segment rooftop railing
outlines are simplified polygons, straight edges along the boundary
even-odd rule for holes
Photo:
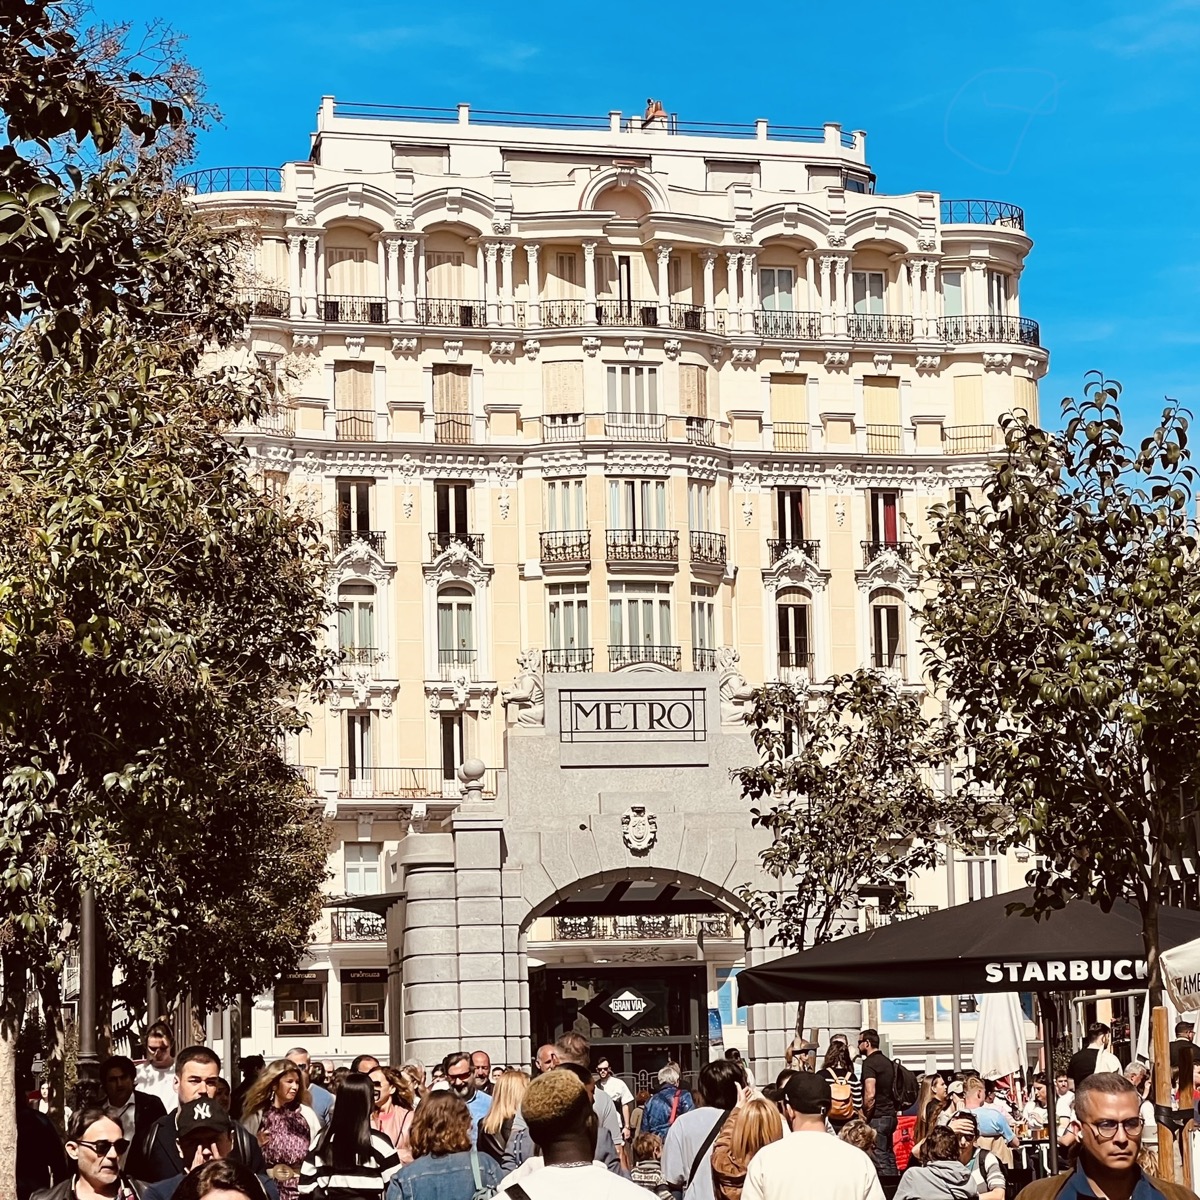
[[[1016,229],[1023,231],[1025,227],[1023,210],[1016,205],[1007,202],[975,199],[959,200],[941,200],[940,207],[940,220],[943,225],[958,224],[984,224]]]
[[[217,167],[188,173],[179,177],[178,182],[182,187],[198,195],[235,191],[282,192],[282,169],[278,167]]]

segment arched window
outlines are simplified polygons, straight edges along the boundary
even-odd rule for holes
[[[441,676],[448,679],[466,672],[473,679],[477,657],[472,593],[465,586],[452,585],[443,587],[438,594],[437,614],[438,618],[438,660]]]
[[[813,665],[811,611],[811,598],[807,592],[797,588],[785,588],[777,593],[777,611],[778,664],[781,680],[797,676],[803,678],[811,678]]]
[[[375,586],[365,583],[343,583],[338,590],[338,633],[339,649],[345,654],[347,663],[374,663],[378,651],[375,618]]]
[[[874,590],[870,599],[870,662],[873,667],[896,671],[903,674],[906,660],[904,640],[903,599],[899,592],[891,588]]]

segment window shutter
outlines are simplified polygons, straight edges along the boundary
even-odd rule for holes
[[[976,426],[984,424],[983,405],[983,375],[970,375],[954,377],[954,424],[961,426]]]
[[[864,382],[865,417],[867,426],[900,426],[899,380],[882,377],[868,377]]]
[[[701,365],[680,365],[680,411],[683,416],[707,417],[707,398],[706,394],[707,368]]]
[[[543,363],[543,385],[544,411],[548,414],[570,414],[583,412],[583,365],[581,361]]]
[[[470,410],[470,391],[469,387],[471,367],[451,364],[435,364],[433,368],[434,402],[434,412],[440,414],[468,415]]]
[[[805,376],[772,374],[770,378],[770,396],[771,418],[773,422],[807,423],[807,380]]]
[[[327,287],[330,294],[339,295],[363,295],[366,291],[366,249],[361,249],[329,247],[325,250],[326,264]]]
[[[341,412],[372,412],[374,408],[373,385],[373,365],[368,363],[337,362],[334,367],[335,410]]]
[[[1027,413],[1031,422],[1037,423],[1038,417],[1038,385],[1035,380],[1018,376],[1015,381],[1016,402],[1017,408],[1023,408]]]

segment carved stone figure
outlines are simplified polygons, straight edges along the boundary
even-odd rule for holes
[[[541,650],[531,647],[518,656],[517,660],[519,669],[512,688],[503,690],[501,694],[502,701],[510,718],[515,710],[516,724],[523,726],[542,726],[545,720],[545,708]]]
[[[754,691],[739,670],[740,653],[732,647],[719,647],[715,656],[719,680],[719,692],[722,724],[741,724],[747,719]]]

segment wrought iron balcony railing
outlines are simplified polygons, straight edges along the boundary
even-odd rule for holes
[[[948,454],[982,453],[993,449],[995,427],[988,425],[969,425],[965,426],[943,426],[944,451]]]
[[[786,683],[810,682],[814,677],[814,654],[805,647],[791,650],[780,650],[778,654],[778,669],[780,681]]]
[[[585,563],[590,561],[590,530],[578,530],[541,532],[540,537],[540,558],[543,563]]]
[[[482,558],[484,539],[484,534],[438,531],[429,533],[431,558],[435,559],[456,543],[464,545],[468,550],[478,558]]]
[[[296,420],[296,410],[292,405],[271,403],[261,411],[257,420],[245,427],[261,432],[290,436],[295,434]]]
[[[465,678],[472,683],[477,679],[478,650],[466,648],[439,648],[437,653],[439,677],[442,682]]]
[[[937,319],[937,331],[939,336],[948,343],[956,345],[978,343],[1021,345],[1036,347],[1040,346],[1040,328],[1038,322],[1030,318],[1000,315],[983,314],[979,315],[942,317]]]
[[[326,323],[385,324],[387,311],[386,298],[378,296],[325,295],[320,300],[322,318]]]
[[[434,441],[440,444],[466,445],[473,443],[473,420],[470,415],[453,413],[434,413]]]
[[[885,553],[893,553],[907,564],[911,559],[913,546],[911,542],[896,540],[866,540],[861,543],[864,555],[864,565],[868,565]]]
[[[877,645],[872,648],[871,659],[872,668],[895,674],[902,678],[906,677],[906,655],[890,647]]]
[[[659,326],[659,309],[657,301],[633,300],[600,300],[595,305],[596,323],[603,326],[634,328],[650,328]]]
[[[631,530],[607,530],[607,557],[609,561],[678,562],[679,532],[674,530],[654,530],[635,529]]]
[[[759,310],[753,314],[755,334],[768,339],[817,341],[822,337],[822,321],[820,313],[804,311],[770,310]]]
[[[237,191],[282,192],[282,169],[278,167],[219,167],[191,172],[180,176],[178,181],[181,186],[197,195]]]
[[[707,647],[692,647],[692,670],[697,671],[716,671],[716,649]]]
[[[547,414],[543,416],[541,426],[543,442],[559,442],[576,441],[582,438],[585,431],[584,416],[581,412],[566,414]]]
[[[593,671],[594,649],[590,647],[564,648],[548,649],[543,652],[543,667],[546,672],[569,673],[589,672]]]
[[[691,558],[692,563],[724,566],[726,562],[726,538],[724,534],[706,531],[691,531],[689,535]]]
[[[614,671],[627,667],[644,664],[654,664],[673,670],[679,670],[682,656],[681,648],[677,646],[665,646],[634,644],[615,644],[608,647],[609,669]]]
[[[800,537],[787,537],[781,538],[768,539],[768,549],[771,566],[779,561],[785,554],[794,549],[800,551],[814,563],[818,562],[820,543],[819,539],[807,539]]]
[[[335,429],[337,441],[375,441],[375,417],[374,412],[352,411],[335,413]]]
[[[889,909],[885,910],[872,905],[866,905],[861,908],[866,930],[902,921],[910,918],[922,916],[938,911],[936,905],[920,905],[906,904],[903,909]]]
[[[805,422],[774,422],[772,432],[773,448],[778,451],[806,452],[809,448],[809,440],[810,426]]]
[[[869,424],[865,426],[866,436],[866,450],[870,453],[896,454],[900,452],[902,445],[902,427],[898,425],[883,425]]]
[[[943,225],[960,224],[984,224],[1023,230],[1025,226],[1023,209],[1011,203],[991,200],[941,200],[940,205],[940,220]]]
[[[376,647],[344,645],[339,648],[342,665],[348,667],[375,666],[381,659],[381,651]]]
[[[671,303],[669,307],[670,324],[673,329],[691,332],[702,332],[706,330],[706,319],[704,306],[682,303]],[[723,319],[721,329],[714,332],[723,332]]]
[[[354,542],[364,542],[373,550],[382,557],[384,553],[386,536],[384,531],[339,528],[333,532],[334,545],[337,552],[343,551]]]
[[[386,937],[386,919],[381,914],[349,908],[331,908],[331,932],[333,943],[385,941]]]
[[[685,425],[686,439],[689,444],[711,448],[714,444],[714,420],[706,418],[687,416]]]
[[[540,304],[540,309],[542,326],[546,328],[578,328],[588,323],[586,319],[588,307],[584,299],[566,299],[564,300],[543,300]]]
[[[913,341],[913,320],[911,316],[886,314],[852,313],[848,319],[848,329],[851,338],[858,341],[886,343],[907,343]]]
[[[416,299],[416,320],[419,325],[459,328],[470,328],[486,326],[486,306],[480,302],[449,298],[426,298]]]
[[[264,287],[240,288],[236,294],[237,301],[249,307],[252,316],[268,318],[286,318],[290,311],[290,293],[285,289]]]
[[[605,435],[615,440],[632,441],[663,441],[666,436],[666,415],[647,413],[610,413],[605,414]]]
[[[627,916],[562,916],[551,918],[551,941],[666,941],[676,939],[695,939],[700,936],[722,938],[741,937],[740,932],[730,914],[667,914]]]
[[[456,798],[462,795],[462,785],[454,775],[442,767],[341,767],[339,793],[340,797],[407,800],[427,798]],[[484,796],[495,796],[498,776],[498,768],[487,768],[482,781]]]

